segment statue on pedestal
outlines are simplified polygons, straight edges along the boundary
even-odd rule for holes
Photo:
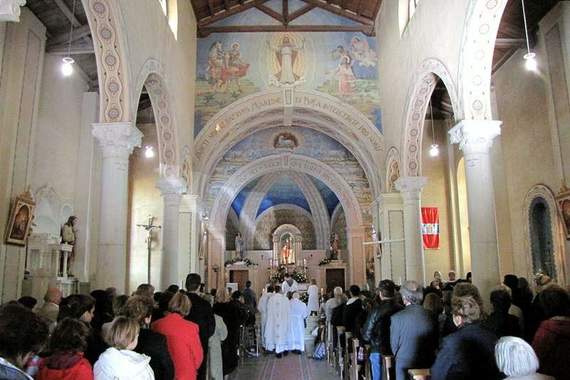
[[[67,273],[60,273],[64,275],[72,276],[71,269],[71,264],[73,263],[75,255],[75,248],[77,233],[77,228],[78,218],[75,216],[70,216],[65,224],[61,228],[60,234],[61,236],[61,243],[70,245],[73,247],[71,252],[67,257]],[[64,259],[65,255],[61,255],[60,262],[60,268],[64,267],[62,260]]]
[[[329,246],[330,254],[330,259],[333,260],[339,260],[339,237],[337,233],[332,233],[330,237],[330,248]]]
[[[244,250],[244,242],[241,233],[238,232],[235,238],[235,245],[236,257],[242,258],[243,260]]]

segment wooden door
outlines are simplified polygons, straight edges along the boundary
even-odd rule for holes
[[[248,270],[231,270],[230,273],[230,282],[239,284],[238,285],[238,289],[242,292],[245,288],[245,284],[248,280],[249,278],[248,274]]]
[[[343,269],[327,269],[326,272],[326,286],[327,290],[331,290],[338,286],[342,287],[344,291],[345,289],[345,270]]]

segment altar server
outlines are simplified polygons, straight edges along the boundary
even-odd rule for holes
[[[300,300],[300,293],[295,292],[290,302],[289,329],[289,349],[298,355],[305,351],[304,342],[305,319],[309,316],[309,311],[305,303]]]
[[[289,320],[290,306],[288,298],[280,293],[280,286],[275,286],[275,294],[269,299],[267,307],[267,318],[265,334],[265,339],[266,349],[270,351],[275,351],[276,357],[281,358],[283,353],[286,353],[289,348],[288,336],[289,330]]]
[[[269,285],[266,292],[260,297],[258,304],[258,309],[260,313],[261,318],[260,325],[262,342],[262,346],[267,350],[267,347],[265,343],[265,334],[267,322],[268,302],[270,298],[274,295],[274,287],[271,285]]]
[[[284,280],[281,286],[282,292],[286,297],[289,292],[294,292],[299,290],[297,281],[296,281],[292,278],[290,274],[287,273],[284,278]]]
[[[316,280],[312,278],[311,283],[311,285],[309,286],[307,291],[308,295],[308,308],[311,315],[317,315],[317,314],[319,310],[319,290],[316,284]]]

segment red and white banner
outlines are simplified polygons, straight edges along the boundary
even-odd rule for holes
[[[438,208],[434,207],[421,207],[422,233],[423,243],[425,249],[439,249],[439,213]]]

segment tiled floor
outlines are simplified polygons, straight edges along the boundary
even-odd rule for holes
[[[326,361],[316,361],[304,355],[290,354],[278,360],[274,355],[262,355],[257,358],[247,358],[237,371],[229,378],[232,380],[313,380],[338,379],[338,377]]]

